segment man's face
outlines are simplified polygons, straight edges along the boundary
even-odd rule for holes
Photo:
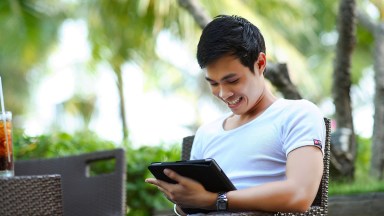
[[[254,66],[256,72],[252,73],[249,68],[241,64],[240,60],[235,58],[232,56],[225,56],[219,59],[215,62],[207,66],[206,71],[206,79],[209,83],[213,94],[227,104],[234,114],[241,115],[246,114],[254,108],[257,108],[258,103],[261,99],[265,87],[263,73],[265,65],[265,56],[263,53]]]

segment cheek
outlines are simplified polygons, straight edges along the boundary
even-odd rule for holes
[[[219,93],[218,88],[214,87],[210,87],[211,92],[214,96],[218,97]]]
[[[243,92],[248,96],[248,100],[257,99],[260,94],[260,89],[256,87],[254,86],[256,85],[249,85],[248,87],[243,89]]]

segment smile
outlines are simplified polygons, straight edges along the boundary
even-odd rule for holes
[[[235,105],[239,103],[241,101],[242,97],[238,97],[237,99],[229,101],[227,100],[228,101],[224,101],[229,105]]]

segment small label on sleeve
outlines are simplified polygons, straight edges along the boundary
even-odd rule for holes
[[[322,148],[321,141],[317,139],[313,139],[314,145],[320,148],[321,150]]]

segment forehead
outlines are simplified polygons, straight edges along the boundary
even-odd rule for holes
[[[240,60],[232,56],[225,56],[220,58],[216,61],[210,64],[204,69],[206,77],[213,80],[219,80],[231,74],[240,76],[243,74],[248,72],[251,73],[251,72],[248,67],[245,67],[245,66],[241,64]]]

